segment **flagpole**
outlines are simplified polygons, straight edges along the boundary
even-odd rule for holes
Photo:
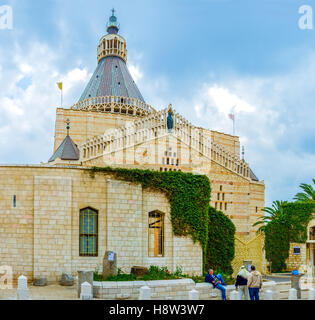
[[[63,105],[63,90],[61,90],[61,109]]]
[[[233,114],[233,136],[235,136],[235,111]]]

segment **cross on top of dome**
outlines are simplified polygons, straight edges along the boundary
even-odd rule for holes
[[[117,17],[115,15],[115,10],[113,7],[112,12],[112,14],[109,19],[109,22],[107,24],[107,32],[110,34],[117,34],[119,30],[120,25],[119,25],[117,21]]]

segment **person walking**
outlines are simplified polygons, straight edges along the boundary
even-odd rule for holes
[[[251,267],[251,273],[249,274],[247,284],[249,292],[250,298],[250,300],[259,300],[259,292],[262,286],[262,276],[259,271],[255,270],[255,266],[253,264]]]
[[[244,298],[244,300],[248,300],[248,286],[247,288],[248,277],[250,273],[246,270],[245,266],[241,266],[239,271],[237,275],[235,286],[239,294],[239,300],[243,300],[243,296]]]
[[[227,300],[226,297],[226,288],[222,285],[224,285],[224,281],[220,274],[219,274],[216,276],[213,271],[212,269],[209,269],[207,274],[205,278],[205,282],[211,283],[214,286],[212,287],[218,289],[221,291],[222,299],[223,300]]]

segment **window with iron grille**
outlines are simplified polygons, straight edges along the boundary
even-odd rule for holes
[[[80,210],[80,237],[79,248],[80,256],[98,256],[98,212],[91,208],[87,208]]]
[[[157,211],[149,212],[148,238],[148,249],[149,257],[163,257],[164,255],[164,214],[160,212]]]

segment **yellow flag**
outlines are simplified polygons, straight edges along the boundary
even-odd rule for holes
[[[64,89],[63,88],[63,83],[62,82],[58,82],[57,84],[60,90]]]

